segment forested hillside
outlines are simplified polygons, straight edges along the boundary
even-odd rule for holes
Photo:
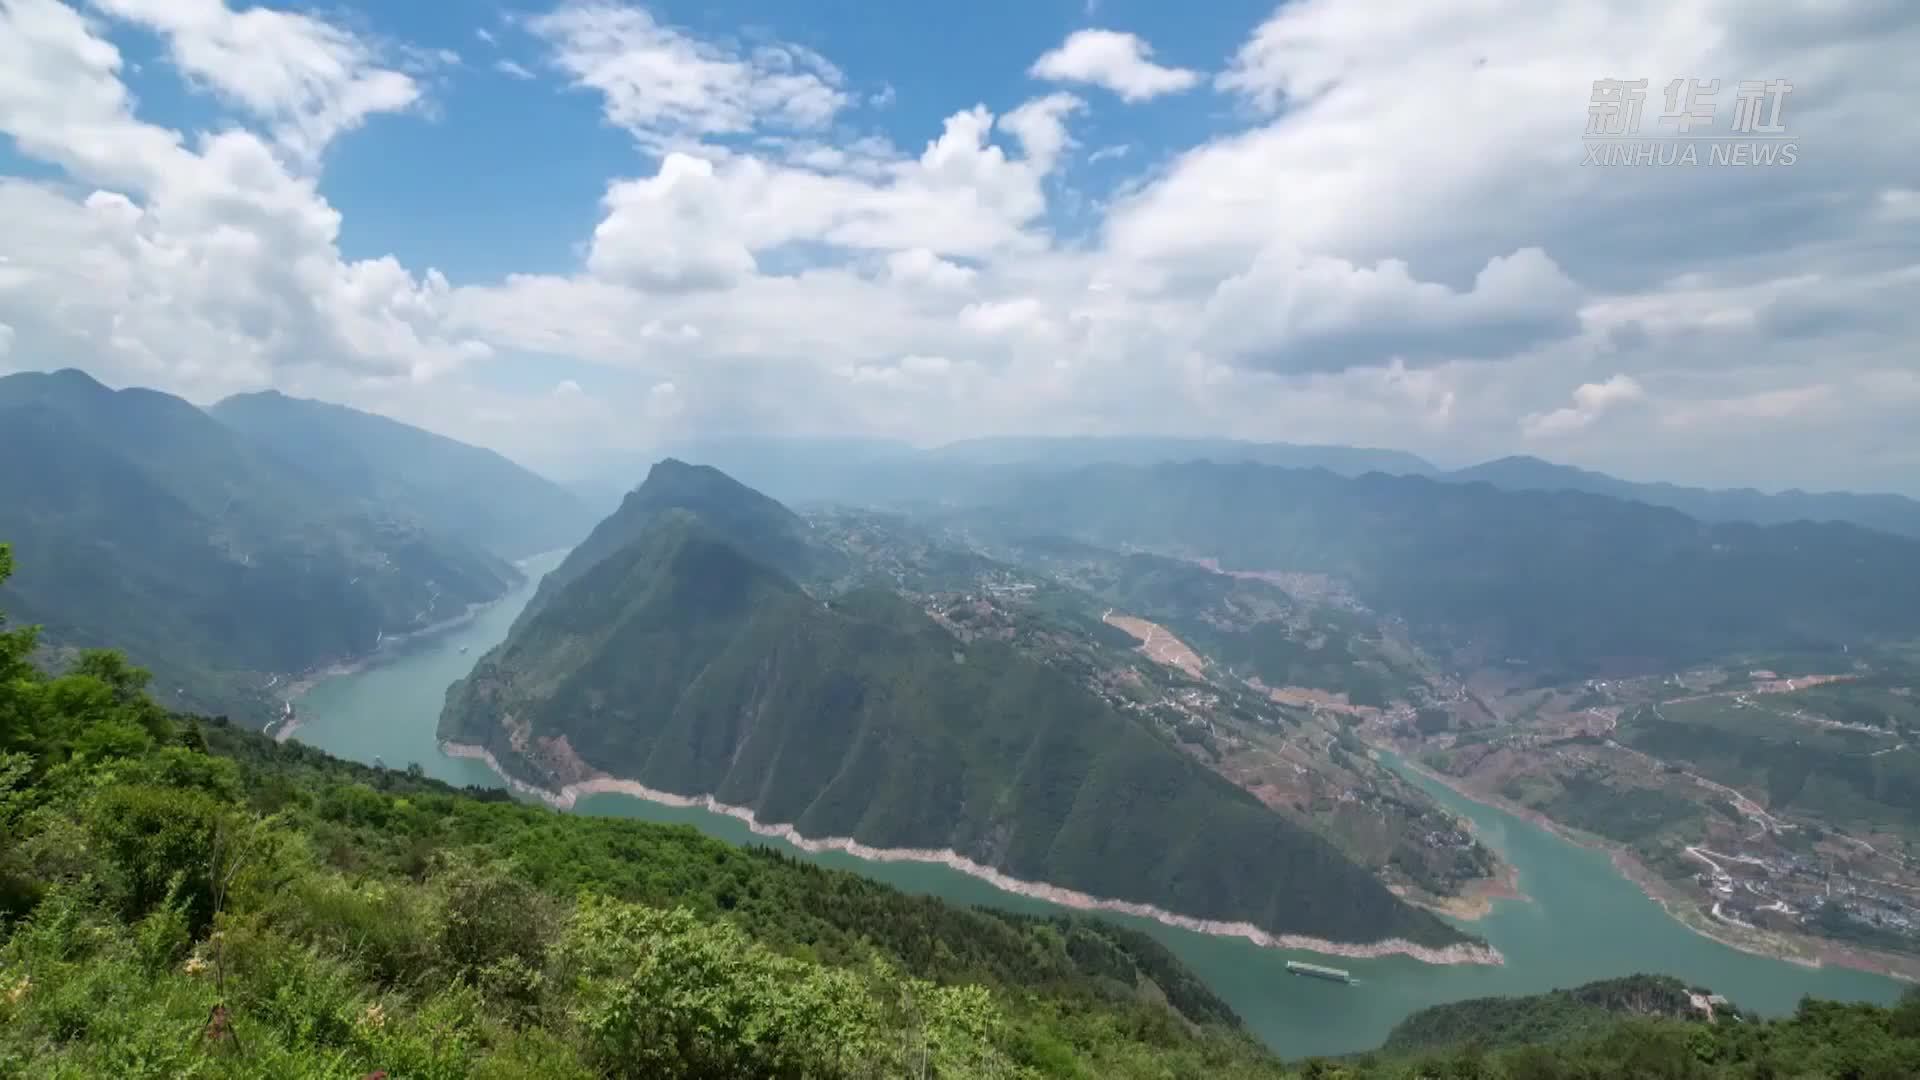
[[[1751,525],[1702,523],[1675,511],[1579,493],[1520,492],[1377,474],[1349,479],[1322,471],[1192,464],[1143,468],[1103,467],[1022,477],[1016,492],[993,502],[973,519],[983,527],[1020,535],[1046,532],[1218,561],[1228,569],[1306,572],[1334,576],[1379,612],[1403,616],[1430,644],[1464,661],[1510,662],[1531,668],[1542,680],[1619,669],[1673,667],[1743,649],[1831,650],[1872,635],[1920,632],[1920,581],[1909,572],[1920,560],[1920,542],[1840,524]]]
[[[518,776],[549,787],[603,773],[684,795],[708,794],[814,837],[851,837],[878,847],[952,850],[1011,875],[1208,919],[1250,922],[1267,930],[1360,944],[1398,937],[1430,947],[1460,943],[1465,934],[1397,898],[1318,835],[1288,821],[1131,719],[1125,719],[1070,677],[991,639],[963,644],[916,607],[891,593],[869,588],[821,600],[737,547],[702,516],[677,510],[561,588],[449,692],[442,738],[484,746]]]
[[[336,489],[373,504],[407,508],[426,528],[512,560],[577,544],[593,522],[584,504],[569,492],[492,451],[462,443],[390,419],[330,403],[293,398],[269,391],[226,398],[209,410],[216,419]]]
[[[3,600],[15,613],[45,625],[45,644],[57,647],[115,646],[156,671],[164,701],[264,717],[253,695],[275,673],[289,673],[366,652],[380,638],[441,621],[502,593],[520,577],[510,563],[422,527],[385,507],[355,499],[241,437],[183,400],[143,389],[112,391],[77,371],[0,378],[0,534],[10,537],[26,569],[8,587]]]
[[[1151,939],[1087,918],[1038,919],[967,910],[759,850],[738,850],[684,828],[569,817],[401,773],[358,767],[216,723],[171,715],[143,698],[143,675],[109,654],[89,654],[73,673],[52,680],[28,667],[29,633],[0,632],[0,1075],[358,1077],[380,1068],[397,1077],[1046,1076],[1278,1075],[1277,1065],[1240,1031],[1231,1011]]]
[[[1739,1016],[1739,1010],[1708,989],[1692,988],[1672,977],[1640,975],[1594,982],[1576,988],[1523,997],[1486,997],[1430,1007],[1411,1014],[1393,1028],[1382,1049],[1400,1054],[1470,1044],[1485,1048],[1557,1042],[1607,1031],[1622,1017],[1706,1022],[1710,1017],[1729,1021]]]

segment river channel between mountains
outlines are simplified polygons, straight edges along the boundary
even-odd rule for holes
[[[1502,811],[1474,802],[1411,770],[1408,778],[1475,825],[1481,838],[1516,867],[1525,900],[1497,900],[1488,916],[1467,925],[1503,953],[1505,965],[1430,965],[1404,957],[1369,959],[1331,958],[1304,951],[1264,948],[1243,940],[1178,929],[1144,918],[1101,914],[1152,934],[1172,949],[1242,1015],[1251,1030],[1285,1057],[1347,1053],[1376,1047],[1399,1019],[1424,1006],[1485,995],[1532,993],[1635,972],[1666,973],[1712,988],[1748,1008],[1771,1014],[1789,1013],[1802,995],[1891,1002],[1903,986],[1893,979],[1844,968],[1813,968],[1741,952],[1686,929],[1617,872],[1605,852],[1579,847]],[[446,688],[504,637],[542,575],[563,557],[558,553],[527,562],[528,583],[470,621],[430,639],[414,641],[358,671],[320,681],[296,702],[302,722],[294,738],[346,758],[398,768],[417,762],[433,777],[459,785],[502,786],[484,762],[443,756],[435,739]],[[736,818],[692,807],[665,806],[622,795],[596,794],[579,798],[572,812],[686,824],[731,843],[764,845],[949,901],[1040,913],[1060,910],[1045,901],[1004,892],[984,881],[937,863],[867,861],[842,852],[805,852],[776,838],[757,835]],[[1288,959],[1325,962],[1352,971],[1357,983],[1347,986],[1287,974]]]

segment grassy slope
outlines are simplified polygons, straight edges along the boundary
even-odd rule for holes
[[[217,725],[166,727],[47,766],[57,748],[2,787],[10,828],[0,846],[0,882],[13,918],[0,917],[0,1073],[11,1075],[354,1077],[380,1067],[397,1076],[802,1075],[891,1076],[923,1046],[942,1075],[1157,1076],[1221,1070],[1228,1076],[1278,1075],[1278,1066],[1241,1033],[1229,1010],[1152,940],[1087,919],[1033,919],[962,909],[762,851],[734,849],[684,828],[569,817],[390,772],[369,770]],[[204,1034],[215,1001],[229,1008],[237,1044],[213,1045]],[[217,902],[207,867],[229,885]]]

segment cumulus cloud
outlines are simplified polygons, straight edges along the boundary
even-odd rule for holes
[[[958,290],[967,288],[977,276],[977,270],[942,258],[925,248],[912,248],[891,253],[887,258],[887,269],[891,280],[910,287],[919,286],[942,290]]]
[[[1223,281],[1206,305],[1207,337],[1224,353],[1245,364],[1281,371],[1318,371],[1440,356],[1501,357],[1552,337],[1563,336],[1576,326],[1575,308],[1581,292],[1545,253],[1533,247],[1491,259],[1476,275],[1470,288],[1462,290],[1414,279],[1407,265],[1394,259],[1363,267],[1332,256],[1314,256],[1278,247],[1262,253],[1247,271]]]
[[[1200,76],[1195,71],[1159,65],[1152,60],[1153,49],[1146,41],[1134,34],[1102,29],[1085,29],[1070,34],[1061,45],[1045,53],[1032,64],[1029,73],[1033,77],[1056,82],[1084,83],[1104,87],[1129,102],[1138,102],[1189,89],[1198,83]]]
[[[666,289],[714,289],[741,281],[759,270],[759,254],[802,242],[842,249],[976,256],[1038,243],[1024,231],[1046,209],[1041,184],[1067,140],[1063,118],[1079,106],[1070,95],[1058,95],[1026,103],[1007,117],[1006,124],[1025,151],[1015,159],[987,140],[996,120],[983,106],[952,115],[919,158],[886,160],[877,171],[824,172],[742,154],[667,152],[653,176],[614,183],[604,198],[606,214],[594,232],[586,266],[599,277],[636,286]],[[923,268],[953,284],[956,269]]]
[[[1548,438],[1566,434],[1586,428],[1608,412],[1646,400],[1646,393],[1639,383],[1630,376],[1617,374],[1603,382],[1582,384],[1573,391],[1573,405],[1523,418],[1523,430],[1528,438]]]
[[[1529,437],[1593,466],[1660,476],[1672,461],[1720,476],[1814,484],[1841,459],[1916,476],[1912,342],[1920,337],[1913,187],[1920,147],[1906,103],[1919,93],[1920,23],[1875,0],[1841,0],[1812,9],[1693,0],[1439,5],[1292,0],[1251,28],[1215,82],[1234,108],[1185,98],[1206,123],[1124,132],[1068,92],[1000,101],[958,96],[925,129],[868,130],[870,79],[858,94],[828,58],[768,38],[723,39],[672,26],[633,4],[580,0],[511,23],[539,41],[539,60],[639,143],[635,163],[599,180],[601,203],[576,265],[452,284],[429,267],[343,256],[319,151],[380,110],[422,111],[421,98],[364,96],[379,71],[415,71],[408,45],[371,42],[310,15],[215,1],[105,0],[92,18],[57,0],[0,3],[0,129],[34,169],[0,181],[0,318],[13,332],[12,365],[48,357],[199,396],[269,384],[368,406],[539,458],[572,441],[622,447],[657,430],[861,431],[928,439],[1032,431],[1208,433],[1402,446],[1451,460],[1505,453]],[[1582,168],[1580,137],[1593,78],[1792,77],[1792,124],[1817,135],[1791,170]],[[1156,63],[1139,39],[1103,30],[1050,51],[1034,77],[1151,98],[1200,78]],[[205,133],[156,125],[129,94],[114,36],[152,27],[191,89],[230,107]],[[293,62],[288,73],[214,72],[197,48],[234,48],[255,11],[277,38],[336,50],[333,68]],[[1153,166],[1107,191],[1061,174],[1093,132]],[[575,389],[509,392],[465,374],[488,357],[521,371],[554,361]]]
[[[419,100],[421,92],[413,77],[382,65],[378,50],[355,34],[309,15],[257,7],[235,12],[224,0],[92,0],[96,8],[159,33],[167,40],[170,58],[183,74],[269,123],[275,139],[304,159],[316,157],[333,138],[360,125],[368,115],[408,108]]]
[[[667,145],[681,139],[772,130],[809,130],[823,126],[851,102],[840,70],[816,52],[790,43],[768,43],[744,51],[705,40],[664,24],[639,6],[584,0],[529,19],[526,25],[553,46],[555,62],[579,83],[602,94],[607,119],[649,145]]]
[[[268,381],[277,368],[305,364],[330,365],[362,374],[425,379],[489,352],[485,343],[447,336],[439,325],[452,291],[440,273],[414,275],[389,258],[345,261],[338,250],[339,215],[269,141],[238,128],[209,134],[189,148],[178,134],[134,118],[117,49],[73,9],[50,0],[13,0],[0,16],[0,127],[25,152],[60,165],[80,186],[0,177],[0,235],[8,236],[10,273],[0,280],[0,317],[15,328],[16,348],[171,385],[228,388]],[[353,111],[319,103],[313,115],[339,117]],[[191,9],[218,21],[224,10]]]
[[[1000,126],[1012,134],[1020,143],[1028,161],[1043,172],[1051,169],[1061,153],[1071,142],[1065,121],[1068,116],[1085,108],[1085,103],[1073,94],[1057,93],[1025,102],[1001,118]]]

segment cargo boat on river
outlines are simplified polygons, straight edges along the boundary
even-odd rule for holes
[[[1289,973],[1344,983],[1351,983],[1351,976],[1348,971],[1299,961],[1288,961],[1285,966]]]

